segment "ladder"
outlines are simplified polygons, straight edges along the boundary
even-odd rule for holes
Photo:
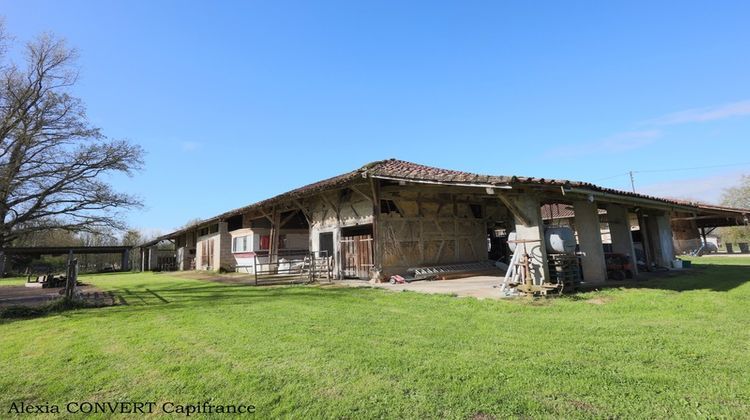
[[[502,282],[500,289],[501,294],[508,296],[517,294],[517,291],[511,288],[510,284],[518,284],[523,282],[523,270],[519,266],[521,256],[524,252],[519,245],[517,246],[513,254]]]
[[[415,279],[422,279],[436,277],[442,275],[454,273],[459,273],[481,271],[495,268],[494,263],[489,261],[484,262],[464,263],[425,267],[410,268],[406,271],[414,274]]]

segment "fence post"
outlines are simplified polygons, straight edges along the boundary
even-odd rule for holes
[[[65,293],[65,297],[68,301],[73,298],[74,293],[77,281],[77,259],[74,259],[72,249],[69,253],[66,281]]]
[[[315,268],[315,253],[311,251],[310,256],[309,279],[309,283],[311,283],[315,280],[315,276],[314,272]]]
[[[257,287],[258,281],[258,273],[257,254],[256,254],[252,257],[254,257],[254,276],[255,284]]]

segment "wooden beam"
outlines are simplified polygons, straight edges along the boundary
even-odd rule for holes
[[[359,190],[356,186],[353,185],[349,187],[351,190],[357,193],[366,199],[371,202],[375,201],[374,200],[372,197]]]
[[[373,248],[373,260],[374,270],[382,270],[381,241],[379,234],[379,219],[381,215],[380,202],[380,186],[379,181],[372,178],[370,178],[370,187],[372,195],[372,212],[373,240],[372,244]]]
[[[285,225],[296,216],[296,212],[294,212],[292,213],[281,221],[279,227],[279,229],[283,228],[284,224]]]
[[[330,206],[336,216],[337,220],[340,221],[340,212],[338,207],[330,200],[323,194],[319,195],[323,201]]]
[[[506,207],[526,226],[532,226],[533,224],[530,218],[508,197],[504,194],[499,192],[497,195]]]
[[[278,259],[279,241],[280,236],[279,232],[280,228],[280,212],[274,208],[272,218],[272,223],[270,239],[269,254],[271,263],[275,263]]]
[[[270,215],[264,211],[263,210],[259,210],[259,213],[260,211],[262,217],[264,217],[270,221],[273,224],[274,219],[273,218],[272,214]]]
[[[305,208],[299,200],[295,199],[294,198],[293,202],[302,213],[306,220],[309,226],[310,224],[311,226],[311,216],[309,210],[310,209]]]
[[[440,263],[440,258],[441,258],[445,243],[445,240],[441,240],[440,244],[436,257],[436,262],[439,263]]]

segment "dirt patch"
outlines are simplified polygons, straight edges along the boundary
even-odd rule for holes
[[[35,307],[44,305],[53,300],[62,296],[63,288],[31,288],[23,286],[5,286],[0,289],[0,307],[17,306],[22,306]],[[110,292],[105,292],[91,285],[84,284],[77,287],[77,291],[81,296],[85,302],[98,306],[108,306],[116,303],[115,295]]]
[[[569,400],[569,403],[578,410],[584,412],[588,414],[592,414],[599,413],[599,409],[593,404],[584,401],[576,400]]]
[[[603,305],[610,302],[612,298],[604,297],[595,297],[597,298],[593,298],[585,300],[586,303],[597,305]]]

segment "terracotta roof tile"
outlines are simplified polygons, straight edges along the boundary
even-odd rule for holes
[[[525,184],[523,185],[562,186],[568,188],[577,188],[662,202],[667,204],[700,208],[738,212],[745,212],[749,210],[734,209],[650,196],[602,187],[586,182],[528,177],[485,175],[428,166],[396,159],[389,159],[369,163],[356,170],[307,185],[249,205],[223,213],[217,216],[201,221],[200,224],[210,223],[230,216],[272,205],[282,201],[307,197],[327,190],[341,187],[347,185],[356,179],[370,176],[403,179],[403,180],[424,181],[445,183],[490,185],[499,186]],[[182,229],[161,237],[160,240],[171,238],[186,230]]]

